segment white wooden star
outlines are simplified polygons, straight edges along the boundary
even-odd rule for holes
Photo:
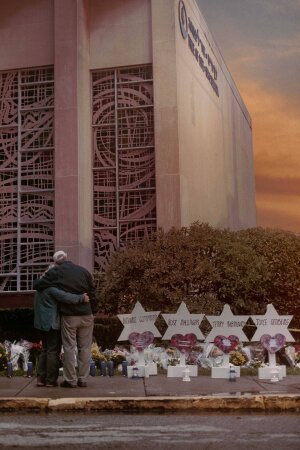
[[[290,333],[287,328],[291,321],[293,317],[292,315],[278,315],[276,310],[272,304],[267,304],[267,311],[265,315],[252,315],[251,318],[256,326],[257,328],[255,333],[252,338],[252,341],[259,341],[262,335],[267,334],[273,336],[278,333],[284,335],[287,341],[293,342],[294,340],[293,336]]]
[[[173,335],[178,334],[186,334],[191,333],[195,334],[198,339],[203,340],[204,336],[199,328],[201,321],[203,320],[204,314],[191,314],[188,310],[185,303],[183,301],[175,314],[162,314],[163,317],[168,326],[168,328],[165,333],[162,339],[166,340],[170,340]]]
[[[212,329],[204,341],[209,342],[213,342],[216,336],[221,335],[227,337],[231,335],[237,336],[240,341],[249,341],[242,329],[245,325],[249,317],[250,316],[241,316],[233,315],[229,305],[225,304],[221,315],[215,316],[206,316],[207,320],[211,323]]]
[[[142,333],[145,331],[149,331],[153,333],[154,337],[161,337],[160,333],[154,324],[156,320],[160,313],[160,311],[146,312],[140,302],[137,302],[131,314],[122,314],[118,315],[118,317],[124,326],[124,328],[121,334],[118,339],[118,341],[122,341],[127,340],[130,333],[135,332]]]

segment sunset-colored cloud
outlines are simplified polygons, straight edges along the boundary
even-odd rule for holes
[[[257,194],[257,215],[258,225],[265,227],[282,229],[299,233],[300,214],[299,201],[299,196],[283,196],[272,194],[271,195]],[[298,203],[298,209],[296,206]]]
[[[243,97],[252,117],[253,129],[253,141],[256,183],[257,220],[259,225],[270,227],[282,228],[300,233],[300,109],[290,103],[288,98],[277,92],[267,91],[257,83],[247,80],[241,80],[240,87]]]
[[[218,45],[252,118],[253,128],[253,144],[256,184],[257,225],[300,232],[300,68],[300,0],[196,0]]]
[[[254,152],[257,176],[266,175],[264,176],[279,177],[296,178],[300,177],[300,152],[296,150],[300,148],[300,109],[290,103],[289,98],[283,96],[277,92],[267,91],[261,86],[253,81],[245,80],[241,80],[239,86],[246,104],[251,114],[253,125],[253,134]]]

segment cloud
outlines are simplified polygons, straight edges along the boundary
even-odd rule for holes
[[[299,205],[299,197],[284,197],[273,195],[262,195],[257,200],[257,223],[261,226],[271,228],[278,228],[299,233],[300,231],[300,207],[296,208],[295,205],[298,200],[298,207]]]
[[[225,0],[198,0],[199,5],[218,44],[235,81],[240,78],[258,79],[265,88],[269,86],[292,97],[299,85],[300,61],[300,35],[299,31],[300,15],[300,1],[288,0]],[[299,97],[292,102],[300,102]]]
[[[265,7],[272,13],[277,12],[281,13],[285,13],[288,10],[293,10],[296,12],[300,12],[300,1],[298,0],[277,0],[277,2],[274,2],[274,0],[259,0],[261,4],[266,6]]]
[[[282,93],[266,89],[258,82],[246,80],[240,80],[240,89],[252,118],[253,130],[253,144],[256,180],[257,223],[266,227],[274,227],[300,232],[300,112],[300,108],[294,105]]]
[[[299,85],[300,63],[300,0],[222,0],[198,0],[199,6],[204,15],[236,84],[251,115],[253,127],[253,142],[257,197],[257,213],[258,225],[276,227],[300,232],[300,96]]]
[[[231,58],[227,62],[233,77],[236,81],[245,79],[259,81],[260,85],[265,89],[277,91],[286,96],[290,97],[290,101],[300,107],[299,81],[300,65],[300,33],[297,34],[283,39],[275,39],[272,41],[258,46],[247,43],[241,43],[238,49],[232,49],[231,54]]]
[[[300,176],[291,178],[265,176],[261,175],[258,175],[255,177],[256,191],[258,195],[266,195],[264,194],[279,196],[298,197],[299,207],[300,210]]]
[[[274,57],[280,59],[284,59],[292,57],[296,57],[300,55],[300,32],[294,34],[287,37],[281,38],[273,38],[271,42],[265,47],[265,52]]]
[[[279,92],[275,92],[271,89],[267,90],[258,82],[246,80],[239,80],[238,85],[252,118],[254,151],[255,161],[256,175],[261,176],[297,178],[300,172],[300,107],[290,101],[290,99]]]

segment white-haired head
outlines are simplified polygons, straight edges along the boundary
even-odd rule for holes
[[[63,262],[67,260],[67,252],[66,254],[63,250],[59,250],[53,255],[53,259],[54,263],[58,265],[63,263]]]

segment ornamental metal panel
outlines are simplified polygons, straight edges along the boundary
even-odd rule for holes
[[[156,199],[153,95],[152,65],[142,65],[140,66],[119,68],[108,70],[98,70],[92,72],[92,121],[93,131],[94,215],[94,236],[95,270],[105,271],[108,266],[111,255],[115,250],[123,247],[129,242],[144,238],[152,239],[156,231]]]
[[[54,73],[53,66],[10,71],[0,72],[0,209],[1,213],[0,234],[0,291],[31,291],[33,279],[42,273],[47,266],[54,250]]]

